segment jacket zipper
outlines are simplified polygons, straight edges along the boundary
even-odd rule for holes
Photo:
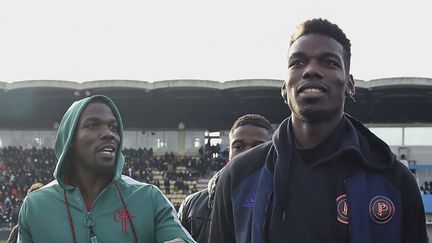
[[[351,212],[350,210],[350,206],[348,203],[348,210],[347,214],[348,220],[348,233],[351,240],[352,240],[352,223],[349,221],[351,221],[350,212]],[[346,187],[346,180],[343,180],[344,186],[346,192],[347,198],[347,204],[349,201],[349,196],[348,191]]]

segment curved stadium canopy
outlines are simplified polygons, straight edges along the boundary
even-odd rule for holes
[[[179,122],[185,123],[186,129],[228,130],[238,116],[248,113],[255,113],[264,115],[273,123],[279,123],[290,114],[288,107],[284,104],[280,95],[281,80],[250,79],[222,82],[203,80],[172,80],[152,82],[129,80],[110,80],[90,81],[81,83],[69,81],[47,80],[33,80],[8,83],[0,81],[0,129],[52,129],[55,123],[59,122],[63,114],[72,102],[86,96],[96,94],[103,94],[112,98],[118,106],[122,115],[126,129],[134,130],[151,129],[177,129]],[[432,123],[432,79],[424,78],[390,78],[366,81],[356,80],[356,103],[348,99],[346,107],[347,112],[365,123]]]

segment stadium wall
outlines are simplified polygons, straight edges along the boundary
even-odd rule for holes
[[[181,129],[177,130],[165,131],[139,130],[132,130],[125,131],[124,144],[124,148],[152,148],[156,154],[163,154],[166,152],[173,152],[182,155],[187,155],[196,154],[201,146],[207,143],[206,131],[202,130],[186,130]],[[41,147],[53,148],[55,141],[56,131],[52,130],[0,130],[0,147],[15,146],[20,146],[24,148],[43,148]],[[394,139],[395,132],[391,130],[387,133],[382,133],[374,128],[370,129],[389,144],[393,152],[400,158],[403,153],[408,160],[418,164],[428,164],[432,165],[432,136],[425,136],[426,140],[420,142],[420,145],[409,145],[405,146],[404,139]],[[219,143],[222,151],[228,147],[229,143],[229,131],[220,131],[219,136],[213,138],[211,143]]]
[[[199,130],[181,130],[177,131],[125,131],[124,136],[124,148],[153,148],[155,154],[163,154],[166,152],[173,152],[182,155],[188,155],[197,154],[200,147],[204,145],[205,139],[205,131]],[[47,130],[30,131],[26,130],[0,130],[0,147],[14,146],[18,147],[29,148],[35,147],[36,148],[54,148],[56,132]],[[224,137],[223,142],[225,144],[228,138]]]
[[[432,165],[432,146],[390,146],[391,149],[393,153],[395,153],[400,159],[402,154],[404,154],[407,160],[412,163],[419,165]]]

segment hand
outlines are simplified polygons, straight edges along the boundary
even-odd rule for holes
[[[186,243],[184,240],[177,238],[173,240],[166,241],[163,243]]]

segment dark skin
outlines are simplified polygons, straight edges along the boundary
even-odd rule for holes
[[[272,134],[267,130],[261,127],[256,126],[252,125],[244,125],[236,128],[233,132],[229,134],[230,146],[229,156],[229,160],[232,160],[236,156],[241,153],[250,149],[260,144],[264,143],[272,139]]]
[[[70,161],[72,165],[71,183],[79,188],[86,204],[93,204],[98,196],[109,184],[113,179],[116,167],[116,157],[118,152],[121,139],[119,133],[118,123],[110,107],[103,103],[90,103],[83,111],[78,122],[73,142],[70,147],[71,155]],[[164,243],[183,243],[186,241],[179,239],[173,239]]]
[[[82,113],[76,129],[74,139],[70,147],[71,154],[70,161],[72,168],[71,183],[75,186],[79,187],[86,204],[93,204],[94,201],[104,188],[112,181],[115,170],[116,157],[120,143],[120,138],[117,121],[113,113],[108,105],[101,103],[91,103],[86,107]]]
[[[292,112],[291,118],[294,135],[299,146],[306,149],[311,148],[316,146],[325,140],[341,119],[343,115],[346,93],[354,95],[355,89],[353,77],[347,71],[343,59],[343,48],[341,44],[332,38],[319,34],[308,34],[301,37],[294,42],[290,48],[288,56],[288,77],[282,87],[282,94],[286,93],[287,102]]]

